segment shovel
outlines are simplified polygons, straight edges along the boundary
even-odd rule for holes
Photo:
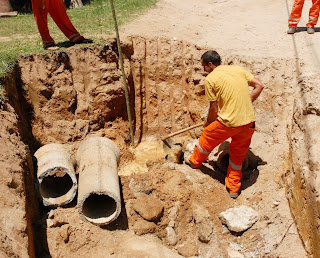
[[[189,127],[172,133],[160,139],[164,142],[164,144],[170,148],[171,148],[171,145],[168,143],[167,139],[177,135],[188,131],[198,127],[203,126],[203,123],[200,123]],[[172,140],[168,142],[172,143],[173,143],[173,140],[169,139]]]

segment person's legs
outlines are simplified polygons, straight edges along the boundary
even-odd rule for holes
[[[310,8],[309,15],[309,20],[306,26],[308,27],[312,27],[312,28],[317,24],[319,16],[320,6],[320,0],[312,0],[312,7]]]
[[[66,7],[63,1],[64,0],[50,0],[52,4],[50,5],[49,12],[52,18],[59,28],[70,41],[74,43],[78,43],[80,41],[84,39],[84,37],[79,34],[79,33],[73,25],[68,16],[66,11]]]
[[[196,167],[200,167],[205,160],[213,149],[218,145],[233,135],[233,129],[228,127],[224,125],[218,121],[215,121],[212,123],[203,130],[198,142],[194,149],[193,153],[190,158],[189,161]]]
[[[305,0],[295,0],[293,6],[291,13],[288,20],[288,24],[289,28],[292,27],[297,28],[297,26],[300,20],[303,7]]]
[[[250,124],[237,128],[238,132],[232,136],[232,140],[229,146],[229,163],[227,175],[225,179],[225,184],[228,189],[230,193],[236,195],[239,191],[241,186],[242,168],[242,164],[245,158],[250,145],[252,136],[255,130],[254,127],[255,123],[250,123]]]
[[[55,42],[54,41],[50,35],[48,27],[47,19],[49,4],[49,0],[32,0],[32,6],[35,19],[40,35],[42,39],[44,48],[46,49],[49,47],[55,46]]]

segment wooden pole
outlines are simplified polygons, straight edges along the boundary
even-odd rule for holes
[[[114,7],[113,0],[110,0],[110,1],[113,17],[115,27],[116,35],[118,50],[119,57],[120,63],[123,79],[125,91],[126,104],[128,117],[130,127],[130,131],[131,141],[132,146],[134,146],[134,139],[132,123],[131,116],[130,104],[129,97],[128,88],[125,74],[123,62],[122,53],[119,34],[117,22],[116,15]]]

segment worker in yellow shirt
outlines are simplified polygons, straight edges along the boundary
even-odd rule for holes
[[[201,60],[202,65],[205,71],[209,73],[205,80],[205,94],[208,101],[210,102],[208,115],[204,124],[204,128],[192,155],[186,162],[193,168],[200,168],[212,150],[221,143],[231,137],[231,142],[229,146],[229,164],[225,184],[232,198],[237,198],[241,187],[242,165],[250,145],[252,136],[255,130],[255,116],[252,102],[257,99],[264,87],[263,83],[258,79],[241,67],[233,65],[221,65],[221,59],[217,51],[209,50],[202,55]],[[250,94],[249,86],[254,87]]]

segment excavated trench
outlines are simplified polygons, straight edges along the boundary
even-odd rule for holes
[[[107,137],[117,143],[121,153],[120,170],[132,161],[132,149],[130,149],[130,138],[124,92],[115,41],[111,40],[105,47],[93,46],[82,48],[72,48],[65,52],[53,53],[46,55],[31,55],[22,57],[5,82],[9,100],[20,120],[20,131],[23,141],[27,144],[32,155],[42,146],[49,143],[71,144],[74,154],[83,140],[92,135]],[[147,39],[139,37],[131,37],[122,43],[126,75],[129,87],[131,106],[136,143],[147,141],[151,138],[159,141],[161,136],[201,122],[201,116],[208,107],[204,95],[204,74],[199,60],[201,55],[206,50],[183,41],[160,39]],[[258,59],[221,53],[224,63],[241,65],[257,76],[267,86],[261,96],[255,103],[257,118],[257,131],[253,139],[253,153],[271,166],[285,186],[292,214],[295,219],[300,237],[308,254],[315,257],[319,256],[319,219],[319,190],[299,172],[305,168],[294,152],[297,140],[303,138],[296,122],[297,111],[294,103],[297,81],[294,64],[291,60],[273,59]],[[32,257],[33,249],[38,256],[50,252],[48,244],[38,245],[39,238],[46,242],[46,214],[49,210],[40,205],[38,209],[39,213],[27,214],[29,233],[29,253]],[[40,192],[44,195],[56,194],[57,189],[51,187],[57,179],[65,180],[65,186],[73,183],[67,178],[54,174],[41,183]],[[25,187],[27,206],[34,207],[38,206],[34,191],[30,186]],[[187,133],[182,144],[184,147],[187,139],[199,137],[201,128]],[[98,216],[96,210],[84,203],[84,213],[93,217]],[[92,196],[97,204],[111,201],[99,196]],[[27,185],[35,181],[36,175],[28,172]],[[34,163],[28,170],[33,171],[38,165]],[[122,177],[122,193],[124,188],[125,177]],[[227,162],[224,157],[222,164]],[[74,201],[70,207],[75,207]],[[62,192],[68,191],[63,187]],[[297,218],[304,217],[303,221]]]

